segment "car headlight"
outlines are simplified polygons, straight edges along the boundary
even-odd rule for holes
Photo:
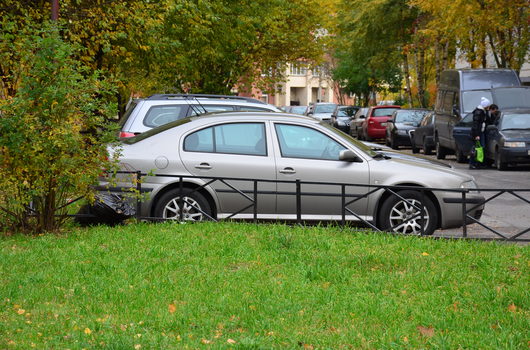
[[[473,180],[463,182],[460,186],[460,188],[465,189],[470,189],[477,190],[478,188],[478,187],[477,183]],[[477,193],[480,191],[472,191]]]
[[[526,146],[525,142],[505,142],[504,145],[506,147],[512,148],[519,147],[524,147]]]

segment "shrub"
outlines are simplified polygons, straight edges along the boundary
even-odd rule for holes
[[[62,40],[59,29],[51,25],[46,26],[30,35],[21,35],[18,46],[21,59],[17,70],[20,76],[15,95],[0,101],[0,211],[0,228],[35,233],[56,230],[64,223],[67,203],[77,197],[90,195],[91,189],[103,167],[109,168],[111,161],[106,158],[106,145],[113,140],[113,132],[107,125],[110,116],[116,111],[115,104],[111,102],[112,87],[95,72],[88,72],[71,58],[76,48]]]

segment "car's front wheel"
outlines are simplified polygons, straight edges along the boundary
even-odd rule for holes
[[[505,162],[502,162],[502,160],[499,152],[497,151],[495,154],[494,164],[497,169],[503,171],[501,170],[506,170],[507,167]]]
[[[379,212],[379,220],[380,228],[387,231],[392,231],[397,233],[406,234],[420,235],[422,231],[422,225],[424,230],[423,235],[432,235],[437,227],[438,219],[438,214],[435,206],[431,199],[426,194],[422,195],[420,192],[412,190],[403,190],[391,195],[383,203]],[[423,201],[423,217],[420,209]]]
[[[202,221],[210,219],[212,215],[212,211],[208,202],[200,193],[186,188],[182,190],[182,200],[180,200],[180,189],[173,189],[164,194],[157,202],[154,212],[155,217],[174,220],[180,220],[182,210],[182,219],[185,221]]]

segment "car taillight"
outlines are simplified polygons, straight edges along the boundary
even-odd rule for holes
[[[121,131],[119,134],[120,139],[121,138],[125,138],[137,136],[133,133]]]

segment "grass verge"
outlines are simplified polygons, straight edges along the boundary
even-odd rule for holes
[[[74,230],[66,235],[33,237],[17,236],[0,238],[0,348],[94,348],[117,349],[204,348],[266,349],[270,348],[341,349],[441,348],[506,349],[528,348],[530,255],[526,246],[466,241],[450,241],[360,233],[334,228],[218,223],[195,224],[139,224],[113,228],[101,227]]]

